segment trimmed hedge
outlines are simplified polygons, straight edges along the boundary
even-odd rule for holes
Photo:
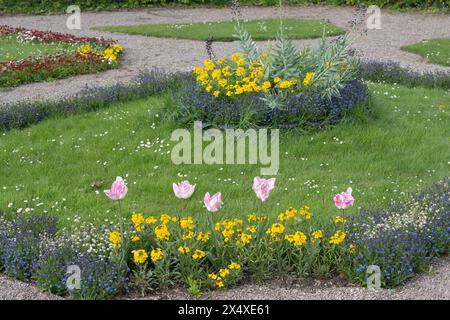
[[[152,6],[173,5],[216,5],[221,6],[230,4],[231,0],[94,0],[79,0],[75,2],[71,0],[61,0],[57,1],[51,0],[0,0],[0,12],[27,13],[63,13],[69,5],[78,4],[82,10],[96,10],[126,8],[135,8]],[[362,4],[372,5],[373,4],[381,7],[408,8],[418,8],[422,9],[427,8],[448,9],[450,6],[449,0],[350,0],[285,0],[284,4],[317,4],[340,5],[350,5],[350,6]],[[242,4],[247,5],[278,5],[279,0],[241,0]]]

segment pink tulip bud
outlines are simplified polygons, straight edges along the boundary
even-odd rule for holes
[[[208,211],[212,212],[216,212],[220,208],[223,203],[221,197],[221,192],[218,192],[212,196],[207,192],[204,197],[204,203]]]
[[[336,207],[339,209],[345,209],[353,205],[354,201],[354,199],[352,195],[352,188],[349,187],[346,191],[336,195],[334,198],[334,202]]]
[[[259,177],[255,177],[254,180],[252,189],[256,194],[257,198],[259,198],[263,203],[268,198],[270,193],[275,187],[275,183],[276,179],[274,178],[268,179],[264,179]]]
[[[113,183],[110,190],[106,190],[104,191],[107,196],[112,200],[116,201],[117,200],[121,200],[126,196],[128,189],[125,183],[121,177],[119,175]]]
[[[173,190],[175,194],[175,196],[179,198],[180,199],[187,199],[191,197],[195,190],[195,185],[191,185],[187,180],[178,184],[174,183],[173,184]]]

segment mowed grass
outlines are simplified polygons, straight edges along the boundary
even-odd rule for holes
[[[32,57],[38,57],[51,54],[67,52],[72,52],[76,50],[76,46],[72,44],[64,43],[43,43],[35,41],[30,41],[24,42],[18,41],[16,37],[6,36],[2,36],[0,39],[0,62],[13,61],[27,58]]]
[[[163,96],[132,102],[115,104],[106,110],[74,116],[69,118],[48,120],[24,130],[5,132],[0,138],[1,191],[0,208],[12,213],[33,208],[37,211],[46,210],[60,217],[64,224],[78,215],[84,221],[99,223],[105,219],[112,219],[117,213],[117,205],[103,194],[117,176],[125,177],[129,187],[129,192],[122,204],[126,216],[135,211],[147,214],[179,213],[186,204],[186,212],[200,216],[207,214],[202,204],[204,192],[222,192],[224,205],[216,216],[241,216],[255,211],[259,206],[251,187],[254,176],[260,175],[260,165],[173,165],[170,153],[175,143],[170,141],[172,131],[178,127],[173,121],[165,120],[161,111],[170,104],[170,99]],[[263,207],[264,212],[275,215],[289,206],[301,206],[307,203],[315,215],[314,223],[326,223],[337,213],[331,197],[351,186],[356,199],[355,206],[347,212],[356,213],[360,207],[382,207],[390,200],[402,198],[405,192],[420,190],[449,174],[450,162],[450,94],[444,91],[377,84],[371,84],[373,114],[368,118],[362,117],[316,132],[282,131],[280,135],[280,167],[275,189]],[[188,201],[177,200],[173,194],[172,184],[186,179],[197,185],[195,195]]]
[[[211,38],[216,41],[233,41],[237,39],[233,36],[235,33],[235,23],[231,21],[222,21],[220,22],[209,22],[178,24],[150,24],[126,26],[116,26],[98,27],[93,29],[105,31],[118,32],[136,35],[141,35],[157,37],[199,40],[205,40]],[[325,34],[328,36],[343,34],[344,30],[334,25],[320,21],[315,20],[285,19],[283,23],[285,34],[292,39],[301,39],[321,37],[325,29]],[[261,40],[274,39],[279,28],[279,20],[275,19],[267,19],[263,20],[250,20],[243,23],[252,36],[254,40]]]
[[[437,64],[445,66],[450,66],[450,38],[445,38],[441,39],[436,39],[424,40],[418,43],[411,45],[401,47],[402,50],[421,55],[423,57],[433,64]]]

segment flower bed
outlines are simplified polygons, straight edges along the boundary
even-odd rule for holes
[[[274,218],[261,213],[251,213],[244,219],[215,219],[215,213],[223,204],[221,194],[206,194],[203,200],[208,213],[191,216],[183,212],[173,215],[165,214],[155,215],[133,214],[130,222],[98,227],[89,224],[77,226],[70,230],[56,230],[56,219],[47,214],[23,213],[10,218],[0,216],[0,269],[8,275],[20,279],[34,279],[40,288],[62,295],[70,294],[81,298],[104,299],[124,292],[124,288],[134,288],[142,293],[178,285],[184,286],[192,295],[197,296],[206,288],[223,288],[233,286],[246,277],[265,279],[281,275],[306,276],[332,276],[342,271],[350,278],[365,284],[367,275],[365,271],[369,265],[379,266],[382,272],[381,283],[384,288],[401,284],[415,272],[423,270],[434,256],[448,253],[450,241],[450,188],[448,177],[426,192],[414,195],[407,201],[395,204],[385,211],[369,211],[347,218],[344,211],[355,202],[350,188],[334,197],[334,203],[341,212],[335,216],[334,221],[319,228],[313,227],[314,213],[306,204],[299,209],[289,208]],[[275,187],[275,179],[264,180],[257,177],[252,188],[262,204]],[[119,176],[105,195],[115,201],[124,201],[128,188]],[[173,186],[175,195],[183,201],[195,195],[195,186],[185,181]],[[69,291],[67,269],[71,265],[81,269],[80,287]]]
[[[267,51],[260,52],[252,38],[239,18],[238,9],[234,9],[235,30],[243,53],[235,53],[230,58],[216,59],[209,42],[206,47],[211,59],[205,60],[203,66],[194,68],[195,80],[191,85],[186,86],[183,93],[178,97],[179,105],[178,115],[181,123],[189,123],[200,120],[210,125],[222,127],[237,126],[241,127],[252,126],[294,127],[299,126],[319,126],[338,122],[347,113],[367,103],[367,89],[359,77],[357,62],[352,59],[349,53],[350,35],[346,34],[329,43],[324,36],[318,47],[313,49],[305,48],[299,51],[291,40],[284,35],[282,21],[275,42]]]
[[[117,67],[118,65],[118,55],[123,51],[122,47],[111,40],[83,37],[77,37],[72,35],[66,34],[25,29],[6,26],[0,26],[0,37],[15,38],[22,43],[45,43],[49,44],[62,43],[71,44],[73,49],[44,56],[34,57],[33,56],[18,60],[0,62],[0,87],[9,87],[31,82],[48,80],[67,77],[72,75],[98,72]]]

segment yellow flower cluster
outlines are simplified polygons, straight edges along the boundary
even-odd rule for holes
[[[337,230],[330,238],[329,243],[331,244],[338,245],[342,243],[345,239],[346,237],[346,233],[340,230]]]
[[[343,224],[346,223],[346,219],[344,217],[340,216],[336,216],[335,218],[335,222],[336,224],[341,223]]]
[[[196,75],[196,79],[199,85],[216,97],[223,95],[230,96],[248,93],[265,91],[266,92],[270,89],[271,85],[268,81],[262,82],[263,74],[263,69],[260,64],[248,62],[244,54],[233,54],[230,59],[220,59],[215,61],[209,60],[204,61],[203,67],[195,67],[193,70]]]
[[[147,253],[144,249],[142,249],[134,251],[133,255],[133,259],[135,263],[139,264],[143,264],[146,262],[148,258],[148,254]]]
[[[270,227],[266,232],[266,234],[270,235],[271,237],[277,241],[280,241],[281,239],[279,236],[284,233],[285,229],[284,225],[280,223],[275,223],[270,226]]]
[[[307,72],[307,73],[303,81],[303,85],[305,86],[309,86],[312,82],[313,81],[314,73],[312,72]]]
[[[164,256],[163,252],[161,248],[157,248],[152,250],[150,255],[151,257],[151,259],[154,263],[162,259]]]
[[[109,239],[114,249],[115,248],[120,248],[122,240],[122,236],[120,232],[118,231],[111,231],[109,235]]]
[[[285,235],[285,239],[289,242],[296,246],[300,246],[305,245],[307,241],[307,237],[303,232],[299,231],[298,231],[293,234],[288,235],[290,234]]]
[[[318,240],[324,237],[324,234],[322,230],[317,230],[311,233],[312,238],[311,241],[313,244]]]
[[[123,47],[117,44],[114,44],[114,45],[105,49],[103,53],[103,59],[104,59],[111,62],[118,62],[117,55],[123,51]]]
[[[238,270],[241,268],[240,264],[233,262],[231,262],[228,266],[227,268],[223,268],[219,269],[218,274],[214,273],[210,273],[208,276],[211,280],[215,281],[215,285],[220,288],[224,287],[224,283],[223,280],[229,276],[231,271],[229,270],[234,270],[232,271]]]

